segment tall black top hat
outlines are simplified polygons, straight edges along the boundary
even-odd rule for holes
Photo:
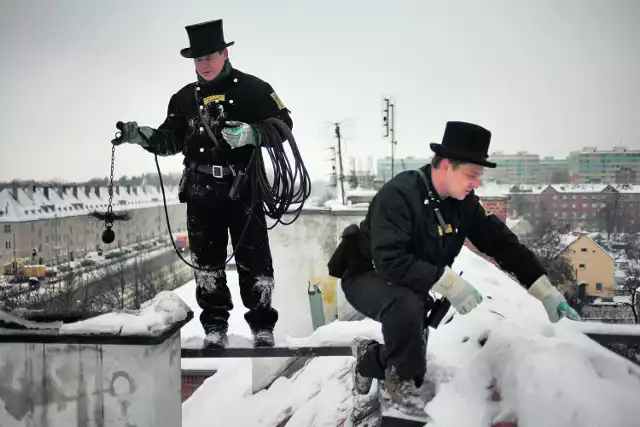
[[[431,142],[430,147],[435,154],[443,158],[467,162],[491,168],[495,168],[497,164],[487,160],[491,136],[491,132],[484,128],[475,124],[457,121],[447,122],[443,138],[441,144]]]
[[[197,58],[218,52],[235,43],[233,41],[229,43],[225,42],[223,31],[223,23],[222,19],[218,19],[188,26],[185,27],[190,41],[190,46],[181,50],[181,55],[186,58]]]

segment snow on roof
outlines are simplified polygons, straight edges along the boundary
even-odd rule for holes
[[[511,229],[521,222],[524,219],[522,218],[506,218],[506,224],[509,229]]]
[[[65,187],[7,188],[0,190],[0,222],[17,222],[85,215],[95,210],[101,211],[107,209],[109,197],[108,187],[102,186],[98,187],[90,186],[63,186]],[[115,210],[127,210],[157,206],[163,206],[162,194],[159,189],[153,186],[142,186],[138,187],[114,187],[113,201]],[[165,193],[168,205],[178,204],[178,186],[165,186]]]
[[[483,182],[482,184],[475,192],[480,198],[507,197],[509,194],[509,190],[510,186],[506,185],[498,184],[494,182]]]
[[[549,186],[559,193],[597,193],[602,192],[605,188],[609,187],[609,184],[553,184]]]
[[[611,186],[616,189],[616,191],[620,192],[621,193],[640,193],[640,185],[634,184],[615,184]]]
[[[581,427],[586,425],[637,426],[637,398],[640,394],[640,368],[586,337],[578,328],[587,325],[565,320],[555,324],[550,323],[541,303],[499,269],[464,247],[452,268],[457,271],[463,270],[465,277],[486,297],[477,309],[466,315],[456,315],[451,322],[431,331],[427,351],[428,376],[436,385],[436,396],[425,408],[437,426],[476,426],[517,419],[518,425],[554,427]],[[354,357],[326,357],[312,359],[291,378],[279,378],[267,389],[251,394],[252,372],[250,359],[231,360],[200,386],[183,405],[183,427],[199,427],[213,419],[220,425],[279,425],[287,418],[287,424],[312,427],[341,425],[349,416],[353,404],[351,371],[354,363]],[[356,322],[335,321],[318,329],[308,338],[286,338],[291,345],[344,345],[358,334],[382,340],[380,324],[370,319]],[[492,402],[490,386],[494,382],[502,397],[502,402]]]
[[[508,194],[528,194],[539,195],[550,186],[548,185],[543,185],[521,184],[516,185],[507,185],[508,189]]]

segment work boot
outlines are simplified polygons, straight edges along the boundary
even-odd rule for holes
[[[373,378],[362,376],[359,372],[359,364],[362,358],[367,351],[373,348],[373,345],[377,344],[377,341],[362,337],[357,337],[351,342],[352,352],[356,358],[356,363],[354,364],[353,375],[353,387],[356,392],[361,395],[365,395],[369,393],[373,380]]]
[[[213,326],[205,326],[205,331],[206,335],[204,340],[204,344],[206,348],[217,348],[221,349],[226,347],[228,340],[227,333],[228,327],[224,326],[215,325]]]
[[[385,380],[380,382],[380,389],[381,411],[383,416],[408,419],[421,422],[428,422],[429,418],[425,411],[426,404],[428,403],[419,386],[414,379],[400,379],[394,366],[385,370]]]
[[[254,339],[254,347],[274,347],[275,343],[273,334],[272,330],[264,329],[253,331]]]

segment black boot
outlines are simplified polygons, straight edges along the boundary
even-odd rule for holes
[[[397,374],[395,367],[392,366],[385,371],[385,380],[380,382],[380,396],[381,412],[383,416],[387,416],[412,420],[427,423],[430,419],[425,411],[425,407],[428,402],[421,388],[422,379],[419,379],[420,386],[416,384],[416,380],[412,379],[401,379]]]
[[[275,343],[273,333],[270,329],[262,329],[253,331],[254,341],[254,347],[274,347]]]
[[[365,395],[369,393],[374,378],[362,376],[359,371],[359,364],[362,358],[367,351],[372,348],[374,344],[378,343],[374,340],[357,336],[352,342],[352,351],[356,358],[356,363],[354,364],[353,379],[353,385],[354,391],[361,395]]]
[[[227,332],[228,328],[227,326],[214,325],[210,326],[206,326],[204,327],[206,335],[204,342],[205,347],[210,348],[225,348],[228,342]]]

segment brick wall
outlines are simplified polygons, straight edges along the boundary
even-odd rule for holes
[[[182,402],[188,399],[203,382],[209,377],[216,373],[214,371],[182,371],[181,379],[182,387]]]
[[[489,197],[485,198],[481,198],[481,202],[487,211],[491,212],[498,217],[501,221],[506,222],[507,214],[507,197]],[[465,246],[473,252],[477,254],[486,260],[497,266],[498,266],[496,262],[490,257],[486,255],[479,252],[471,243],[468,239],[465,242]]]

